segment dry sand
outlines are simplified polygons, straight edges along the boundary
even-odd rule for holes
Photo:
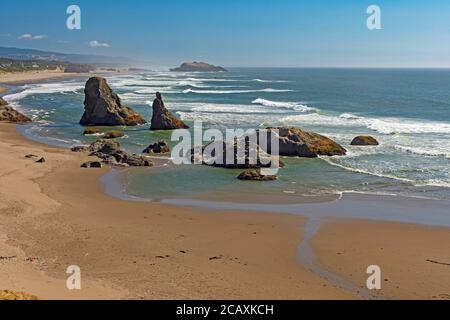
[[[297,260],[298,246],[302,239],[305,218],[291,215],[237,211],[222,211],[168,206],[156,203],[130,202],[112,198],[105,194],[99,179],[108,169],[81,169],[80,164],[87,156],[29,141],[17,133],[14,126],[2,124],[0,128],[0,257],[0,289],[31,293],[42,299],[308,299],[359,299],[301,266]],[[320,263],[358,285],[365,284],[367,265],[377,263],[382,266],[389,285],[383,287],[387,296],[398,298],[445,298],[450,290],[444,290],[449,281],[450,266],[426,262],[425,258],[449,262],[448,246],[450,233],[447,229],[429,228],[391,223],[354,222],[345,220],[326,225],[312,241]],[[79,265],[82,272],[82,290],[70,291],[66,289],[66,268],[70,265]],[[48,160],[42,165],[24,157],[29,153]],[[420,280],[408,281],[410,275],[419,276]],[[399,288],[390,286],[399,283]]]
[[[58,71],[48,70],[39,70],[41,71],[20,72],[0,73],[0,84],[17,84],[28,83],[42,80],[46,80],[62,78],[67,78],[76,77],[84,74],[70,73],[65,73],[59,70]]]

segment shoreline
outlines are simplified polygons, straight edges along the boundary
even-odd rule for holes
[[[64,78],[71,78],[84,75],[86,74],[70,73],[65,73],[61,71],[53,71],[46,70],[42,71],[19,72],[11,73],[0,73],[0,84],[13,85],[29,84],[34,82]]]
[[[91,73],[66,73],[62,71],[46,70],[41,70],[39,71],[18,72],[0,73],[0,85],[18,85],[30,84],[49,80],[66,79],[70,79],[74,78],[83,77],[93,76],[97,74],[125,74],[123,73],[114,72],[110,72],[103,70],[96,70]],[[0,89],[0,93],[2,93],[1,88]]]
[[[20,167],[21,185],[14,183],[19,177],[11,177],[2,169],[0,180],[9,179],[5,185],[17,186],[0,196],[7,199],[5,208],[0,207],[1,252],[12,252],[17,258],[0,262],[2,289],[24,291],[45,299],[65,298],[70,299],[88,298],[107,299],[206,299],[349,299],[374,298],[363,294],[365,270],[360,270],[358,277],[348,277],[339,260],[341,255],[330,251],[328,241],[335,243],[333,251],[346,250],[347,246],[339,247],[346,238],[351,240],[355,225],[362,230],[374,224],[380,224],[379,230],[389,229],[400,232],[387,238],[378,235],[375,241],[386,241],[394,246],[400,239],[409,252],[408,241],[426,233],[428,246],[422,249],[422,255],[431,250],[435,261],[447,261],[450,257],[441,244],[450,239],[449,229],[392,222],[377,222],[343,217],[337,220],[326,218],[316,226],[313,219],[284,213],[262,212],[242,209],[196,208],[158,203],[145,203],[120,200],[108,195],[99,180],[109,169],[80,169],[79,165],[86,155],[76,154],[61,148],[43,145],[22,137],[13,125],[0,125],[0,147],[11,151],[3,153],[0,163]],[[440,289],[447,284],[442,280],[436,288],[426,287],[426,295],[418,293],[430,277],[422,268],[409,267],[404,270],[398,265],[401,261],[395,261],[393,268],[418,278],[417,286],[413,283],[399,285],[386,294],[382,291],[380,298],[403,298],[412,296],[403,289],[414,290],[413,298],[446,299]],[[81,264],[88,289],[73,293],[65,289],[65,266],[75,263]],[[367,253],[362,249],[375,240],[363,238],[351,244],[353,259],[380,259],[380,252]],[[43,154],[49,159],[43,166],[22,158],[28,152]],[[314,252],[310,262],[302,260],[305,242]],[[335,233],[347,229],[347,237],[335,238]],[[338,281],[321,273],[315,268],[324,269]],[[356,292],[347,289],[342,283],[350,283]],[[406,228],[409,232],[406,237],[401,231]],[[30,257],[36,258],[29,266]],[[433,269],[446,266],[433,265]],[[391,260],[382,261],[391,265]]]

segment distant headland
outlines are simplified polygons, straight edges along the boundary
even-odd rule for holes
[[[208,63],[203,62],[199,62],[193,61],[195,62],[185,62],[181,64],[181,66],[176,68],[170,69],[170,71],[175,72],[194,72],[198,71],[205,72],[226,72],[228,71],[224,68],[220,66],[215,66]]]

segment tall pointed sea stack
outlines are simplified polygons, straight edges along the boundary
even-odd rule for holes
[[[153,114],[151,122],[151,130],[165,130],[184,129],[189,128],[184,122],[177,118],[169,111],[165,107],[160,93],[158,91],[156,94],[156,98],[153,103]]]
[[[80,121],[80,124],[86,126],[92,125],[115,126],[121,125],[132,126],[147,123],[141,115],[130,108],[122,105],[121,101],[117,94],[113,92],[107,83],[106,79],[99,77],[92,77],[87,82],[85,88],[85,102],[84,100],[85,111]]]

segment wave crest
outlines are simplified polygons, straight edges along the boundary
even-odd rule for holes
[[[309,107],[306,105],[294,102],[281,102],[268,100],[266,99],[258,98],[254,100],[253,99],[252,104],[254,104],[261,105],[267,107],[277,108],[292,109],[298,111],[304,112],[316,110],[313,108]]]

